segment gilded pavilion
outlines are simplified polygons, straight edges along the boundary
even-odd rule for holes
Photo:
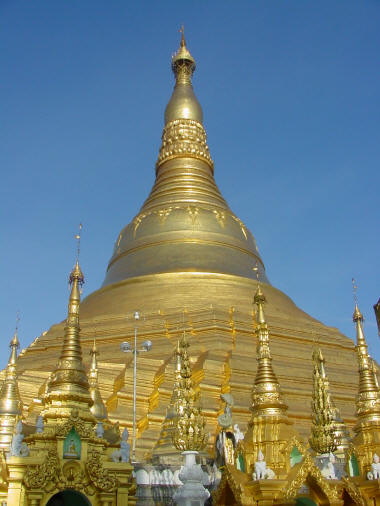
[[[208,436],[202,460],[212,461],[220,428],[218,418],[226,407],[221,394],[233,395],[232,418],[244,435],[235,448],[235,456],[242,464],[226,463],[219,486],[213,493],[214,504],[379,504],[379,481],[366,479],[376,452],[380,455],[380,399],[376,365],[369,356],[362,327],[362,315],[356,305],[354,316],[357,333],[357,344],[334,328],[324,325],[297,307],[290,298],[270,283],[254,237],[243,221],[232,212],[216,185],[212,158],[203,121],[203,112],[193,90],[192,77],[196,64],[183,38],[171,62],[176,84],[167,106],[152,190],[135,217],[118,234],[103,285],[80,303],[80,339],[78,320],[72,324],[71,310],[77,311],[80,302],[70,299],[68,318],[37,337],[16,359],[16,342],[3,381],[13,381],[12,405],[8,410],[1,404],[3,448],[4,490],[8,487],[17,499],[7,505],[30,504],[45,506],[48,488],[58,493],[62,484],[49,482],[44,489],[27,487],[42,473],[41,466],[56,466],[67,489],[82,490],[92,505],[134,504],[134,488],[130,464],[114,463],[109,457],[117,442],[115,424],[132,429],[133,409],[133,356],[120,353],[120,344],[131,339],[135,329],[134,311],[139,310],[143,316],[138,323],[138,340],[152,340],[152,351],[138,356],[136,403],[136,462],[164,462],[178,454],[167,435],[171,423],[167,416],[178,371],[173,365],[177,340],[184,331],[190,343],[191,378],[198,393]],[[43,434],[31,431],[24,437],[30,456],[6,458],[5,447],[10,445],[19,419],[27,426],[35,426],[40,416],[44,423]],[[326,479],[314,457],[326,453],[326,449],[342,455],[343,475],[337,480]],[[63,459],[65,437],[74,429],[82,443],[83,458],[71,461]],[[252,472],[261,451],[277,479],[252,480]],[[98,486],[90,471],[94,467],[119,486],[109,491]],[[71,479],[81,480],[93,495],[86,494],[79,486],[67,486]],[[71,275],[73,286],[82,279],[78,262]],[[107,430],[101,439],[94,432],[100,419]]]

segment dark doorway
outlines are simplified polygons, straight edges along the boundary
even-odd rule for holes
[[[84,495],[79,492],[72,490],[65,490],[62,492],[60,492],[51,497],[46,506],[91,506],[90,501]]]

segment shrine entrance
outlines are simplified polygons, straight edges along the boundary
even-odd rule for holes
[[[79,492],[72,490],[65,490],[58,493],[51,497],[45,506],[91,506],[90,501],[84,495]]]

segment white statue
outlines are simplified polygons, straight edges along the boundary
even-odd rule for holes
[[[36,433],[42,433],[44,429],[44,423],[43,418],[40,414],[37,418],[36,423]]]
[[[222,414],[218,416],[218,424],[224,429],[225,429],[229,428],[232,424],[232,415],[231,406],[233,406],[234,402],[233,397],[231,394],[227,393],[225,394],[221,394],[221,398],[226,404],[224,410]]]
[[[103,423],[102,422],[98,422],[96,428],[96,436],[101,439],[102,439],[104,434],[104,430]]]
[[[120,450],[115,450],[110,456],[112,461],[115,462],[129,462],[130,454],[130,444],[127,442],[129,435],[127,428],[125,428],[122,434],[122,439],[120,443]]]
[[[375,453],[373,456],[373,461],[371,465],[371,471],[367,473],[367,479],[370,480],[376,480],[380,478],[380,457]]]
[[[236,425],[235,423],[234,428],[234,434],[236,443],[237,445],[239,441],[244,439],[244,435],[240,429],[237,423]]]
[[[130,444],[127,442],[129,435],[127,428],[125,428],[122,434],[122,439],[120,445],[120,452],[121,462],[127,462],[129,461],[130,453]]]
[[[266,479],[273,479],[275,478],[275,474],[273,470],[269,468],[266,467],[266,464],[263,452],[259,449],[257,460],[255,463],[254,472],[252,475],[252,478],[255,482],[255,480]]]
[[[321,474],[327,479],[331,479],[336,480],[337,478],[335,472],[335,466],[334,466],[336,459],[335,460],[335,456],[332,452],[331,454],[330,452],[328,461],[326,462],[321,471]]]
[[[11,444],[10,449],[10,456],[26,456],[29,454],[29,450],[26,444],[27,443],[23,443],[24,436],[22,433],[22,422],[23,421],[19,420],[15,427],[15,432],[13,435]]]

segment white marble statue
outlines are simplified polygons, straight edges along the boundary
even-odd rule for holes
[[[104,429],[103,424],[102,422],[98,422],[96,428],[96,436],[101,439],[103,438],[104,434]]]
[[[40,414],[37,418],[36,423],[36,433],[42,433],[44,429],[44,423],[43,418]]]
[[[233,396],[228,393],[224,393],[226,394],[221,394],[221,398],[226,404],[224,410],[222,414],[218,416],[218,424],[224,429],[225,429],[229,428],[232,424],[232,414],[231,407],[234,403]]]
[[[125,428],[122,434],[121,439],[122,437],[120,444],[120,450],[115,450],[110,456],[112,461],[117,462],[129,462],[130,454],[130,444],[127,442],[129,435],[127,428]]]
[[[367,473],[367,479],[370,480],[376,480],[380,478],[380,457],[375,453],[373,456],[373,461],[371,465],[371,471]]]
[[[275,478],[275,474],[273,470],[269,468],[267,468],[265,458],[263,452],[259,449],[257,460],[255,463],[254,472],[252,475],[252,478],[255,482],[255,480],[266,479],[273,479]]]
[[[21,456],[21,452],[23,447],[23,442],[24,436],[22,433],[22,422],[23,421],[19,420],[15,427],[15,431],[12,438],[10,449],[10,455],[13,456]]]
[[[244,439],[244,435],[240,429],[238,425],[239,424],[234,424],[234,431],[235,441],[237,445],[239,441]]]
[[[327,479],[332,479],[336,481],[337,477],[335,473],[335,467],[334,465],[336,461],[334,453],[330,453],[327,461],[324,465],[321,471],[321,474]]]
[[[123,462],[127,462],[129,461],[130,453],[130,444],[127,442],[129,435],[127,428],[125,428],[122,434],[122,439],[120,445],[120,451],[121,461]]]

